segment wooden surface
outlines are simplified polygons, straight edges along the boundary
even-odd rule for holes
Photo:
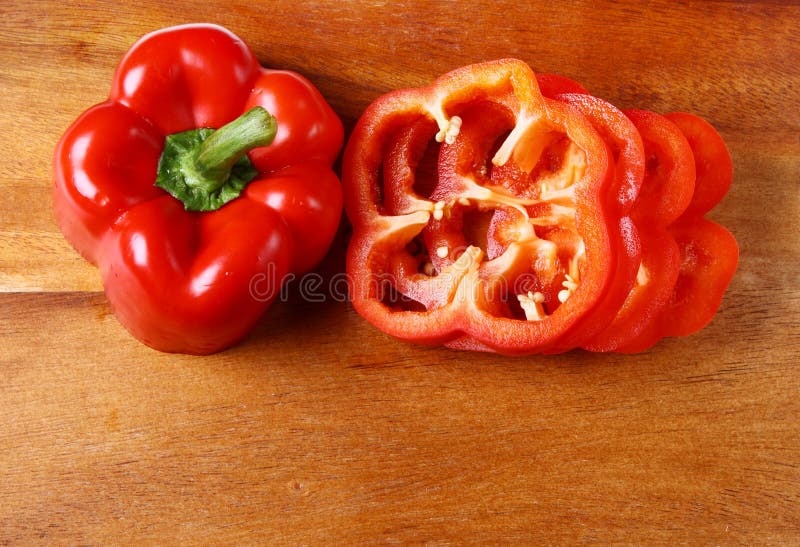
[[[439,544],[608,542],[718,544],[800,543],[800,289],[800,78],[799,7],[788,2],[376,2],[307,1],[198,3],[175,0],[169,2],[5,2],[0,9],[0,381],[0,543],[301,543],[428,542]],[[392,88],[419,85],[458,65],[505,56],[518,56],[538,70],[565,74],[621,107],[692,111],[708,118],[728,141],[736,168],[732,191],[710,217],[732,229],[741,247],[740,267],[712,325],[693,337],[664,341],[646,354],[629,357],[575,352],[555,357],[514,359],[411,346],[388,338],[363,321],[346,302],[307,303],[296,297],[274,307],[244,344],[208,359],[159,354],[131,339],[111,315],[96,271],[71,250],[54,225],[50,196],[52,151],[61,133],[82,110],[105,97],[115,63],[139,35],[186,20],[223,23],[247,41],[265,65],[301,70],[317,85],[350,128],[369,101]],[[343,268],[340,245],[327,260],[331,272]]]

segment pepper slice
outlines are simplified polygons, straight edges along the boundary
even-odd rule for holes
[[[641,244],[641,264],[636,276],[636,282],[616,317],[604,330],[589,340],[583,347],[593,351],[641,351],[650,341],[660,339],[657,329],[650,329],[668,302],[678,277],[680,266],[680,250],[666,228],[682,214],[691,200],[695,183],[694,162],[690,146],[678,127],[664,117],[654,113],[640,110],[630,110],[625,112],[639,131],[643,141],[646,163],[644,182],[631,210],[631,216],[639,232]]]
[[[681,268],[668,305],[663,311],[659,322],[664,336],[684,336],[692,334],[705,327],[712,319],[720,306],[723,296],[735,272],[738,261],[738,246],[734,237],[728,230],[718,224],[701,217],[694,217],[681,220],[670,227],[669,231],[676,241],[681,251]]]
[[[682,216],[687,217],[704,215],[713,209],[729,191],[733,178],[733,163],[725,142],[716,130],[709,122],[694,114],[682,112],[664,114],[664,117],[676,125],[686,138],[693,154],[695,169],[695,186],[691,200]]]
[[[577,94],[572,93],[559,95],[555,98],[577,107],[589,120],[605,141],[615,159],[613,180],[605,192],[607,207],[610,212],[608,228],[613,247],[613,253],[616,258],[612,280],[607,291],[595,308],[570,333],[559,341],[559,347],[563,350],[582,345],[607,327],[617,314],[635,284],[641,261],[641,243],[637,228],[629,215],[644,180],[645,168],[645,150],[637,128],[623,113],[608,102],[585,93]]]
[[[663,336],[684,336],[692,334],[705,327],[715,315],[720,305],[724,294],[734,275],[738,262],[738,246],[734,237],[727,229],[702,217],[720,202],[731,186],[733,174],[732,160],[723,140],[711,124],[696,115],[685,113],[671,113],[664,116],[677,125],[687,138],[694,157],[696,169],[696,181],[695,190],[687,210],[667,229],[679,246],[681,259],[680,271],[668,304],[662,312],[658,320],[658,331]]]
[[[603,139],[577,108],[541,96],[532,70],[520,61],[508,59],[465,67],[442,76],[426,88],[393,91],[372,103],[357,123],[344,154],[345,207],[354,228],[347,261],[353,307],[369,321],[388,334],[416,342],[461,344],[509,354],[532,353],[549,349],[599,303],[611,283],[616,258],[608,227],[610,222],[605,192],[613,177],[613,159]]]
[[[525,63],[509,59],[465,67],[443,76],[424,89],[394,91],[376,100],[360,119],[345,152],[343,168],[347,211],[355,229],[347,257],[355,309],[380,329],[399,338],[460,349],[517,354],[562,352],[577,346],[596,351],[639,352],[666,336],[688,334],[704,326],[715,312],[735,268],[739,249],[729,231],[701,217],[726,193],[733,169],[722,138],[703,119],[682,112],[665,116],[642,110],[621,111],[588,93],[578,82],[552,74],[533,75]]]

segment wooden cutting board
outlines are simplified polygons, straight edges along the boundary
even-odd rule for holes
[[[0,6],[0,310],[0,543],[174,543],[546,543],[605,542],[721,544],[800,542],[800,291],[798,287],[800,232],[800,7],[790,2],[405,2],[277,1],[84,3],[12,1]],[[205,359],[156,353],[130,338],[111,314],[96,271],[71,250],[54,225],[50,196],[52,151],[62,131],[87,107],[105,98],[116,62],[137,37],[158,28],[191,20],[222,23],[247,41],[264,64],[304,72],[329,100],[349,129],[371,100],[394,88],[420,85],[459,65],[506,56],[520,57],[539,71],[564,74],[620,107],[692,111],[710,120],[727,140],[735,163],[734,187],[710,217],[731,229],[741,246],[740,267],[712,324],[692,337],[667,340],[640,356],[573,353],[550,357],[510,358],[417,347],[388,338],[361,319],[346,301],[304,302],[295,296],[273,308],[243,345]],[[325,265],[334,272],[344,268],[340,242]]]

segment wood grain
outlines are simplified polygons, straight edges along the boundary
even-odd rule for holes
[[[122,4],[96,0],[77,5],[49,1],[9,2],[0,7],[0,133],[0,388],[0,543],[371,543],[609,543],[797,544],[800,540],[800,293],[797,287],[800,221],[800,41],[796,32],[800,6],[786,2],[485,2],[187,2]],[[546,358],[514,359],[413,346],[388,338],[363,321],[345,301],[304,302],[295,291],[272,309],[244,344],[209,359],[159,354],[130,339],[109,311],[96,270],[70,249],[53,222],[50,197],[52,151],[61,133],[83,109],[105,98],[115,64],[132,42],[150,30],[186,21],[220,22],[245,38],[265,65],[296,69],[311,77],[350,128],[369,101],[392,88],[419,85],[461,64],[506,56],[520,57],[538,70],[566,74],[621,107],[691,111],[707,117],[728,141],[736,167],[733,190],[711,216],[732,230],[741,247],[740,268],[712,325],[693,337],[665,341],[642,355],[628,357],[577,352]],[[342,244],[329,255],[325,272],[342,269]]]

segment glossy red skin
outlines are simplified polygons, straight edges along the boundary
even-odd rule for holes
[[[665,117],[655,113],[643,110],[625,110],[625,114],[637,128],[644,144],[646,157],[647,181],[641,188],[632,215],[637,225],[647,223],[657,223],[665,228],[680,217],[687,208],[693,196],[695,185],[695,165],[691,147],[679,128]]]
[[[66,238],[83,256],[100,268],[106,293],[119,321],[138,339],[160,351],[205,354],[222,350],[242,339],[273,300],[286,273],[308,270],[321,258],[334,235],[341,208],[341,186],[329,168],[344,137],[341,123],[319,94],[302,76],[281,72],[281,79],[267,77],[276,72],[263,69],[247,46],[231,32],[215,25],[187,25],[161,30],[141,38],[122,59],[116,71],[109,100],[87,110],[67,130],[57,146],[54,158],[54,206],[56,219]],[[273,151],[263,167],[242,197],[211,213],[186,212],[181,203],[153,185],[165,135],[199,127],[220,127],[244,113],[254,94],[278,97],[287,90],[285,80],[293,80],[292,96],[273,101],[279,111],[278,126],[288,126],[280,145],[285,156]],[[308,136],[300,131],[312,112],[322,113]],[[293,119],[292,100],[304,105]]]
[[[123,212],[138,204],[164,195],[164,191],[154,186],[154,176],[163,147],[164,137],[152,124],[126,107],[114,102],[106,102],[89,109],[74,122],[61,138],[54,156],[54,210],[57,222],[66,239],[90,262],[97,265],[99,261],[99,245],[109,228]]]
[[[559,99],[558,95],[569,94],[584,94],[588,95],[589,93],[581,84],[569,78],[560,75],[545,73],[537,73],[536,76],[537,83],[541,93],[545,97],[551,99]]]
[[[297,274],[310,271],[324,258],[331,244],[339,224],[342,207],[342,192],[338,177],[326,163],[311,160],[304,163],[294,164],[272,173],[267,177],[252,182],[245,188],[244,197],[264,204],[278,212],[289,228],[294,240],[299,245],[293,254],[291,271]]]
[[[738,264],[738,246],[734,237],[727,229],[702,217],[720,202],[731,186],[733,175],[732,161],[722,138],[708,122],[692,114],[682,113],[673,113],[665,115],[685,134],[695,159],[696,171],[695,191],[687,210],[668,229],[680,249],[681,262],[680,271],[669,301],[651,330],[650,342],[654,343],[666,336],[684,336],[692,334],[705,327],[715,315]]]
[[[694,191],[691,201],[682,216],[699,216],[705,214],[718,204],[728,191],[732,183],[733,175],[733,162],[723,139],[710,123],[698,116],[690,113],[677,112],[663,115],[678,127],[685,137],[693,153],[696,178]]]
[[[262,106],[279,120],[277,133],[271,145],[251,151],[249,157],[259,171],[265,172],[277,170],[287,166],[311,161],[331,165],[337,159],[341,151],[344,135],[340,120],[316,88],[303,76],[292,71],[263,69],[253,84],[254,89],[248,98],[244,108],[245,112],[255,106]]]
[[[114,74],[109,100],[129,107],[151,123],[164,135],[201,127],[219,127],[239,116],[244,110],[243,106],[261,69],[257,60],[243,41],[225,29],[211,25],[187,25],[158,30],[137,41],[121,60]]]
[[[161,351],[200,354],[212,353],[237,342],[245,336],[277,294],[281,281],[287,273],[294,249],[292,233],[277,212],[253,200],[239,198],[214,212],[186,214],[181,203],[168,195],[145,202],[124,212],[110,229],[100,246],[100,269],[106,294],[118,319],[138,340]]]
[[[613,246],[612,253],[616,257],[611,283],[602,298],[591,312],[567,335],[558,342],[559,350],[565,351],[584,344],[607,327],[617,314],[634,285],[641,258],[641,245],[637,229],[629,215],[643,182],[645,170],[645,156],[643,143],[635,126],[624,114],[608,102],[590,95],[570,93],[558,95],[556,99],[577,107],[599,133],[615,158],[613,179],[605,191],[609,235]]]
[[[684,212],[691,199],[694,188],[694,162],[691,148],[677,127],[662,116],[648,111],[632,110],[625,112],[641,135],[647,164],[640,192],[630,211],[631,216],[640,235],[642,264],[647,272],[647,283],[643,285],[637,283],[630,292],[622,307],[607,327],[586,342],[582,347],[594,351],[639,352],[646,348],[662,337],[651,325],[655,325],[662,310],[666,307],[678,276],[680,265],[680,250],[666,228]]]
[[[602,193],[612,175],[610,156],[605,144],[591,125],[576,109],[557,101],[545,102],[538,91],[533,73],[520,61],[502,60],[462,68],[445,75],[425,88],[395,91],[376,100],[361,117],[346,148],[343,160],[343,181],[345,185],[345,206],[354,229],[347,260],[353,305],[358,312],[383,332],[406,340],[432,344],[452,343],[457,345],[466,338],[465,347],[478,348],[506,354],[525,354],[542,351],[554,343],[590,310],[602,296],[610,280],[612,256]],[[578,229],[587,245],[587,258],[595,267],[589,269],[579,291],[546,320],[535,322],[499,317],[487,312],[483,296],[477,289],[464,295],[461,301],[423,312],[392,310],[377,299],[374,286],[375,271],[398,250],[396,241],[390,238],[382,239],[382,215],[378,175],[392,138],[427,114],[426,105],[435,97],[449,97],[458,105],[474,100],[488,100],[507,105],[515,97],[522,103],[534,105],[555,126],[561,128],[584,149],[591,162],[578,199]],[[385,193],[393,207],[402,202],[392,187]],[[507,96],[509,77],[514,81],[514,97]],[[405,184],[404,179],[390,179],[388,183]],[[465,124],[455,143],[468,131]],[[402,234],[393,237],[402,242]]]

